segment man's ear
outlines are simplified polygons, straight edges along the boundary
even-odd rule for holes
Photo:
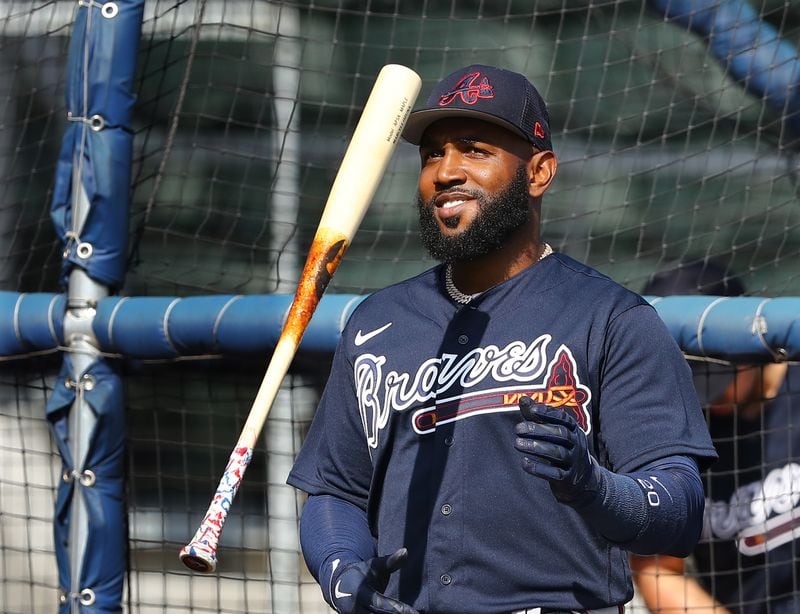
[[[528,163],[529,189],[529,194],[534,198],[540,198],[549,187],[556,174],[558,164],[555,154],[551,151],[542,151],[534,154]]]

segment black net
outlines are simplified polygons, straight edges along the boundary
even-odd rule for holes
[[[714,260],[757,296],[800,295],[796,143],[790,119],[792,100],[781,105],[758,91],[757,80],[735,74],[708,37],[664,16],[651,1],[539,2],[322,1],[204,0],[180,2],[157,0],[146,3],[137,72],[129,270],[123,294],[150,296],[293,292],[336,170],[375,76],[385,63],[404,63],[423,76],[423,96],[440,76],[473,62],[501,65],[527,74],[548,101],[560,171],[543,204],[543,234],[555,249],[585,261],[638,292],[654,272],[675,263]],[[182,568],[176,556],[202,516],[263,374],[264,361],[179,362],[168,366],[124,362],[129,422],[129,574],[126,606],[132,611],[281,612],[282,600],[296,594],[304,612],[319,611],[322,603],[295,545],[274,540],[291,535],[300,501],[282,485],[281,473],[299,445],[326,374],[326,360],[299,367],[286,382],[224,533],[217,576],[196,577]],[[0,8],[0,290],[56,292],[62,247],[48,218],[56,160],[66,122],[63,100],[66,58],[75,4],[56,0],[40,3],[2,0]],[[6,465],[20,468],[1,479],[0,601],[8,612],[41,611],[54,608],[58,593],[50,526],[60,464],[47,434],[43,405],[56,368],[45,358],[0,364],[0,445]],[[328,291],[364,293],[409,276],[433,265],[418,241],[414,201],[419,163],[415,148],[401,142],[370,209]],[[790,429],[767,425],[769,411],[750,413],[743,427],[736,400],[732,433],[715,435],[733,454],[729,475],[733,490],[767,480],[780,468],[765,455]],[[800,9],[789,2],[750,1],[757,22],[795,49],[800,38]],[[733,568],[716,577],[696,571],[710,586],[720,586],[754,563],[764,570],[766,596],[772,597],[771,555],[732,553]],[[794,463],[794,446],[783,459]],[[783,389],[777,398],[795,398]]]

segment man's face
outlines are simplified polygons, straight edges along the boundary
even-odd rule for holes
[[[426,132],[420,146],[422,168],[419,180],[418,206],[422,241],[433,257],[443,261],[469,260],[493,252],[517,229],[530,220],[531,210],[527,162],[533,153],[532,147],[513,133],[492,124],[472,119],[446,119],[435,123]]]

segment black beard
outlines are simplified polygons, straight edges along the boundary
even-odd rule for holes
[[[417,194],[420,236],[423,244],[434,259],[444,262],[469,261],[497,250],[517,228],[529,221],[531,214],[526,167],[521,165],[506,190],[491,199],[478,192],[466,192],[469,196],[477,201],[479,209],[478,214],[471,225],[461,234],[451,237],[442,235],[433,213],[435,207],[433,199],[426,205]],[[444,223],[448,228],[457,227],[460,217],[447,218]],[[464,193],[464,189],[458,189],[459,193]]]

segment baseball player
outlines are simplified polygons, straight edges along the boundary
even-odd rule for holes
[[[794,614],[800,611],[800,561],[796,525],[800,507],[800,369],[782,364],[753,365],[736,368],[732,366],[697,363],[695,381],[701,399],[708,408],[709,428],[720,458],[704,477],[707,489],[704,529],[693,558],[696,574],[686,575],[684,560],[671,557],[633,557],[632,564],[640,595],[653,612],[680,611],[749,614]],[[644,293],[662,296],[673,294],[699,294],[719,296],[736,296],[746,292],[740,282],[715,263],[699,262],[661,272],[644,288]]]
[[[419,147],[421,166],[417,198],[421,239],[440,266],[370,295],[353,313],[343,332],[317,413],[287,482],[310,494],[301,517],[301,543],[306,561],[330,606],[343,613],[507,614],[575,611],[617,613],[633,594],[627,552],[688,554],[699,536],[704,497],[699,472],[715,455],[685,360],[653,308],[638,295],[565,255],[555,253],[540,238],[540,204],[557,171],[546,105],[535,88],[522,74],[477,64],[457,70],[437,84],[424,107],[411,114],[403,138]]]

